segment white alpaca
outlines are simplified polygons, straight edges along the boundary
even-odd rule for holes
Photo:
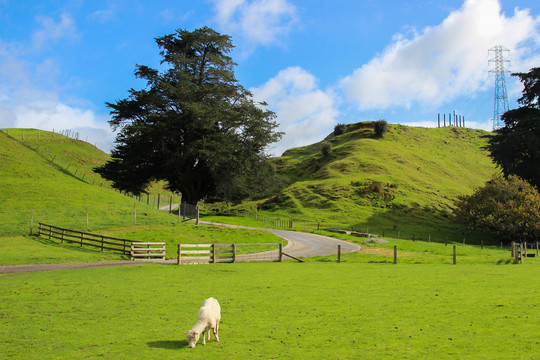
[[[210,340],[210,329],[212,329],[216,339],[219,342],[218,332],[219,328],[219,324],[221,317],[220,310],[220,306],[217,300],[213,298],[209,298],[204,301],[202,306],[199,310],[197,321],[193,327],[185,333],[188,339],[189,347],[194,348],[199,339],[199,338],[202,333],[202,345],[206,345],[205,332],[207,333],[208,340]]]

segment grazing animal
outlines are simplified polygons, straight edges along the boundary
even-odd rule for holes
[[[185,333],[188,339],[188,343],[191,348],[194,348],[202,333],[202,345],[206,345],[205,331],[209,341],[210,339],[210,330],[211,328],[218,343],[219,341],[218,331],[219,329],[219,323],[221,319],[221,312],[220,306],[217,300],[213,298],[207,298],[204,302],[201,308],[199,309],[197,321],[191,330],[186,331]]]

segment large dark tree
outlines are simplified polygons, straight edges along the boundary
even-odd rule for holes
[[[527,73],[516,73],[511,75],[518,76],[524,85],[522,96],[518,101],[522,106],[516,109],[508,111],[501,116],[505,126],[495,131],[495,135],[489,138],[489,143],[487,147],[493,160],[501,167],[505,176],[515,174],[526,180],[540,189],[540,68],[533,68]]]
[[[220,34],[205,26],[192,32],[183,30],[155,39],[161,51],[163,71],[137,64],[135,76],[146,81],[148,86],[142,90],[131,89],[129,98],[106,104],[111,110],[112,118],[110,124],[115,130],[119,129],[111,161],[94,170],[113,182],[113,187],[137,194],[143,192],[151,180],[166,180],[169,189],[181,193],[183,203],[196,204],[199,200],[210,197],[225,200],[236,200],[248,195],[256,176],[265,170],[265,150],[270,143],[280,140],[281,133],[276,132],[275,115],[254,102],[250,93],[239,84],[235,77],[233,69],[236,65],[228,55],[233,47],[229,36]]]

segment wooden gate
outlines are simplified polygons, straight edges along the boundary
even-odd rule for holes
[[[197,264],[220,263],[234,263],[236,260],[236,248],[235,244],[178,244],[178,257],[177,264]]]

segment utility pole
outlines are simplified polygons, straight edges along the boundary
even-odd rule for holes
[[[505,78],[505,64],[509,64],[511,62],[504,56],[510,52],[503,45],[498,45],[488,50],[488,55],[493,55],[493,59],[489,59],[488,64],[492,67],[494,64],[494,69],[488,71],[491,73],[495,74],[495,82],[494,105],[494,113],[492,121],[492,127],[494,131],[503,125],[500,118],[508,109],[508,102]]]

